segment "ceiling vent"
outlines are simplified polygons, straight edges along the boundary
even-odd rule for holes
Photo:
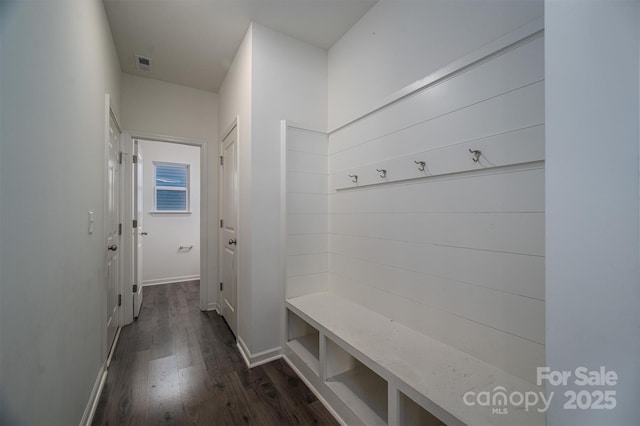
[[[151,72],[151,58],[139,55],[136,55],[136,65],[139,71]]]

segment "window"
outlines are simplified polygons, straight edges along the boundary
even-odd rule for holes
[[[155,210],[159,212],[189,212],[189,165],[182,164],[154,163],[155,171]]]

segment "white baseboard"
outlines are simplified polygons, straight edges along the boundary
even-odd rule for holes
[[[251,353],[242,338],[238,337],[237,340],[237,346],[248,368],[253,368],[267,363],[278,359],[282,358],[282,348],[278,347],[270,349],[254,354]]]
[[[220,309],[218,303],[216,302],[209,302],[206,307],[206,311],[216,311],[220,316],[221,314]]]
[[[104,364],[100,369],[92,390],[87,404],[84,411],[82,418],[80,422],[80,426],[90,426],[93,420],[100,396],[106,380],[107,374]]]
[[[118,343],[121,331],[121,327],[118,327],[112,346],[107,359],[104,365],[100,367],[100,369],[92,390],[86,407],[85,408],[80,424],[80,426],[90,426],[93,420],[102,390],[106,381],[109,366]]]
[[[106,367],[104,368],[108,369],[119,340],[119,336],[122,328],[118,326],[115,337],[106,362]]]
[[[315,387],[307,379],[289,359],[285,353],[282,357],[296,374],[305,384],[312,392],[329,412],[340,424],[344,426],[348,426],[346,422],[342,419]]]
[[[200,280],[200,275],[192,275],[190,276],[174,277],[166,278],[162,278],[143,281],[142,286],[146,286],[161,285],[165,284],[185,282],[189,281]]]

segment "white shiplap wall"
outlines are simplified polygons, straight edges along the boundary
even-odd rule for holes
[[[283,148],[286,158],[286,223],[284,227],[286,234],[286,299],[315,292],[327,290],[328,264],[328,160],[327,150],[328,144],[328,134],[293,126],[285,123],[283,130],[285,137]]]
[[[323,195],[322,176],[326,150],[322,151],[322,137],[291,133],[292,140],[318,139],[316,143],[290,144],[287,152],[288,226],[287,297],[303,294],[313,287],[321,290],[327,270],[329,290],[529,381],[535,381],[535,367],[544,365],[544,160],[544,40],[541,33],[486,60],[330,133],[328,162],[329,184],[328,206]],[[475,143],[482,144],[483,163],[469,171],[470,155],[447,155],[445,172],[437,176],[371,185],[343,189],[347,173],[381,164],[397,165],[396,159],[420,153],[428,159],[445,150]],[[527,138],[527,146],[537,147],[537,156],[523,157],[518,149],[504,149]],[[328,269],[322,233],[325,225],[328,231]],[[491,167],[491,156],[501,156],[502,167]],[[310,283],[310,276],[317,280],[316,284],[292,285],[292,279]],[[304,162],[306,170],[296,168]]]

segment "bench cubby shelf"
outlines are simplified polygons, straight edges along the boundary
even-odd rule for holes
[[[442,424],[455,425],[472,424],[495,425],[544,425],[545,415],[532,408],[527,411],[522,407],[509,407],[508,414],[493,414],[490,407],[469,406],[462,401],[466,391],[491,392],[498,386],[505,388],[507,392],[541,392],[541,388],[470,356],[458,350],[380,315],[332,293],[315,293],[286,300],[288,322],[301,321],[304,325],[297,324],[298,329],[317,330],[318,352],[298,349],[299,338],[288,341],[287,359],[347,424],[385,425],[420,424]],[[316,337],[315,332],[305,334],[304,340]],[[319,375],[310,377],[305,371],[317,371]]]
[[[344,401],[366,425],[387,425],[388,412],[387,407],[388,388],[387,382],[374,372],[329,339],[325,340],[327,365],[326,363],[326,384],[340,399]]]
[[[402,392],[398,392],[398,404],[399,424],[404,425],[436,426],[441,426],[445,424],[430,413]]]
[[[287,347],[301,359],[309,369],[311,369],[317,376],[319,373],[319,334],[318,330],[314,328],[291,311],[287,311],[288,337]]]

